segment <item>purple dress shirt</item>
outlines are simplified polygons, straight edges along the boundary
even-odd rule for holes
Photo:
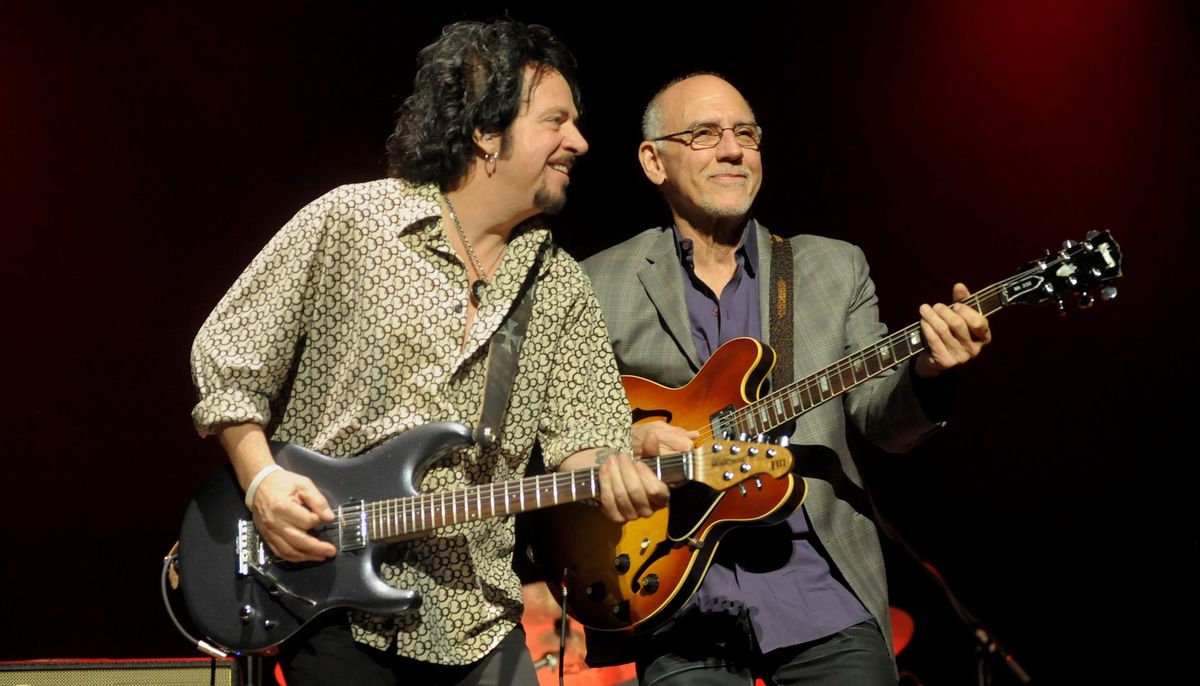
[[[790,554],[757,550],[756,537],[765,527],[735,529],[724,537],[721,547],[692,604],[703,613],[748,614],[760,649],[763,653],[829,636],[872,617],[836,574],[813,534],[803,507],[783,523],[770,528],[790,541]],[[683,285],[693,339],[702,363],[722,344],[736,337],[762,338],[757,270],[759,253],[756,237],[757,223],[751,218],[744,230],[741,244],[736,252],[737,269],[719,297],[695,275],[692,240],[683,239],[675,228],[677,253],[684,270]],[[751,559],[761,552],[763,559]],[[795,289],[803,288],[803,284],[794,284]],[[787,526],[790,537],[781,528]]]

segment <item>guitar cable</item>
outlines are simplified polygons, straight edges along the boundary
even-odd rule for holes
[[[161,595],[168,615],[176,628],[185,639],[201,652],[215,659],[225,659],[231,657],[228,653],[203,640],[196,639],[182,626],[175,613],[168,594],[168,580],[169,570],[178,558],[178,553],[172,553],[164,557],[160,583]]]
[[[564,675],[566,644],[570,629],[566,607],[569,593],[567,579],[570,572],[570,568],[564,568],[560,582],[561,594],[558,671],[559,681],[559,686],[564,686]]]

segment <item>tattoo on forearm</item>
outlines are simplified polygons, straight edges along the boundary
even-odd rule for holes
[[[595,465],[603,465],[610,457],[616,454],[615,452],[608,448],[601,448],[597,450],[596,454]]]

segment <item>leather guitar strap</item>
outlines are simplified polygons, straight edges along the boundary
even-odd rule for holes
[[[513,309],[491,339],[485,375],[485,384],[480,416],[474,428],[473,438],[482,449],[492,448],[496,443],[498,428],[501,424],[513,388],[519,352],[525,336],[533,305],[536,282],[540,270],[542,253],[539,251],[522,285]]]
[[[790,240],[771,234],[770,299],[768,308],[770,343],[776,354],[776,362],[772,374],[772,390],[778,389],[793,383],[793,285],[792,281],[793,267],[793,255]]]

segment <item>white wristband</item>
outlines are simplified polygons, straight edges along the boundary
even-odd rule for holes
[[[279,464],[272,464],[262,468],[255,476],[246,490],[245,501],[247,509],[252,509],[253,500],[256,493],[263,480],[272,473],[283,469]]]

